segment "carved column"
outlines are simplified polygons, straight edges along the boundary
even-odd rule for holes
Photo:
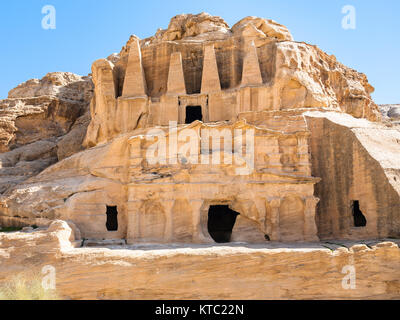
[[[269,205],[271,209],[271,230],[270,239],[273,241],[280,241],[280,225],[279,227],[280,219],[280,209],[281,199],[272,199],[269,201]]]
[[[313,197],[308,197],[304,199],[305,204],[304,217],[304,240],[307,241],[319,241],[319,239],[317,235],[317,228],[316,224],[315,219],[316,206],[319,201],[319,199],[315,197],[311,196]]]

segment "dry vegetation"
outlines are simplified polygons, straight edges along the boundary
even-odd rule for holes
[[[55,290],[51,290],[45,289],[42,285],[42,276],[39,274],[29,276],[25,275],[18,275],[14,277],[5,283],[0,286],[0,300],[58,300],[59,298]]]

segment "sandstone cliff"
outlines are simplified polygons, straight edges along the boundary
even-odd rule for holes
[[[37,174],[52,164],[70,155],[83,149],[82,143],[90,118],[88,107],[92,97],[93,87],[90,77],[83,77],[70,73],[50,73],[40,80],[34,79],[26,82],[11,90],[7,99],[0,101],[0,159],[1,163],[0,174],[0,192],[2,193],[12,186],[28,178]]]

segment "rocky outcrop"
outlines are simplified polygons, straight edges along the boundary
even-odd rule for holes
[[[70,73],[48,73],[42,80],[35,79],[29,80],[10,91],[7,99],[0,101],[0,152],[4,152],[0,156],[1,160],[0,177],[0,192],[2,193],[12,186],[24,180],[37,174],[55,162],[83,149],[82,142],[85,135],[89,120],[88,107],[92,97],[93,87],[90,77],[83,77]]]
[[[1,205],[0,224],[18,226],[36,225],[41,226],[47,226],[52,220],[57,219],[69,220],[73,219],[80,224],[83,236],[87,238],[96,238],[96,228],[105,226],[104,217],[101,213],[106,209],[98,199],[106,200],[110,203],[124,203],[123,182],[127,182],[124,178],[123,166],[127,167],[125,154],[128,150],[124,146],[128,137],[122,137],[111,143],[75,154],[55,164],[29,179],[24,179],[16,186],[7,190],[1,198]],[[94,224],[87,217],[85,205],[80,206],[79,201],[83,198],[87,198],[91,211],[96,212],[99,219]],[[74,207],[77,201],[79,207]],[[109,236],[116,237],[116,233]]]
[[[250,37],[267,38],[281,40],[294,40],[286,27],[272,20],[268,20],[256,17],[247,17],[241,20],[231,28],[221,17],[213,16],[204,12],[196,15],[190,14],[184,14],[173,17],[170,22],[166,30],[159,29],[154,36],[144,40],[146,45],[169,41],[180,41],[178,40],[197,41],[224,40],[234,35],[246,37]]]
[[[6,153],[0,154],[1,167],[0,172],[0,193],[4,193],[9,188],[39,173],[57,161],[57,148],[56,139],[51,139],[41,140],[15,149]]]
[[[183,40],[189,40],[220,39],[225,38],[230,32],[229,27],[223,19],[219,17],[212,16],[206,13],[202,13],[198,15],[186,14],[178,15],[171,19],[167,30],[163,30],[159,29],[154,37],[148,40],[152,42]]]
[[[59,161],[64,159],[82,150],[84,150],[83,143],[91,118],[89,110],[76,120],[70,129],[68,133],[60,138],[57,144],[57,157]]]
[[[247,38],[266,38],[285,41],[293,41],[293,38],[288,29],[284,26],[272,20],[267,20],[262,18],[256,17],[246,17],[235,24],[232,28],[232,32]]]
[[[2,120],[0,127],[1,138],[0,151],[5,152],[33,142],[51,137],[58,137],[67,133],[77,118],[85,113],[92,96],[92,89],[91,79],[86,77],[82,77],[69,73],[50,73],[40,80],[34,79],[26,82],[11,90],[7,99],[0,101],[0,116]]]
[[[400,129],[400,104],[394,104],[392,105],[388,104],[386,105],[379,105],[379,108],[382,114],[383,118],[383,120],[387,125],[392,126],[398,129]]]

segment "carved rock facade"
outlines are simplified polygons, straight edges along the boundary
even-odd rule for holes
[[[374,197],[349,186],[356,181],[372,186],[377,183],[370,179],[356,180],[356,176],[330,171],[336,162],[366,177],[383,166],[381,160],[369,161],[371,150],[364,144],[358,145],[352,161],[348,160],[353,154],[341,154],[340,140],[334,147],[324,140],[325,130],[317,123],[328,110],[344,121],[349,117],[360,124],[380,120],[380,114],[370,95],[373,89],[364,75],[344,66],[314,46],[294,41],[287,29],[273,21],[252,17],[245,18],[231,28],[220,18],[202,14],[176,16],[166,30],[159,30],[154,37],[142,40],[133,36],[119,54],[93,62],[92,73],[95,88],[91,106],[91,119],[84,142],[88,150],[74,155],[54,165],[35,177],[7,191],[2,200],[1,222],[11,224],[47,224],[54,219],[71,220],[81,230],[83,238],[100,239],[127,239],[128,243],[147,242],[217,242],[210,220],[214,209],[224,210],[236,218],[226,222],[231,226],[215,232],[229,232],[228,240],[249,242],[282,241],[316,241],[320,238],[372,238],[399,234],[399,212],[392,209],[399,201],[397,185],[383,179],[379,182],[390,195],[385,198],[377,188],[368,190],[376,193]],[[209,140],[205,130],[213,130],[231,149],[203,143]],[[251,161],[235,161],[247,154],[247,131],[253,133]],[[366,228],[356,232],[350,227],[360,212],[360,223],[367,218]],[[155,162],[148,152],[156,145],[159,151],[166,145],[165,153]],[[397,163],[393,160],[386,171],[398,176]],[[393,134],[385,146],[398,151]],[[351,125],[336,129],[346,136],[351,135]],[[235,148],[237,141],[246,142],[241,148]],[[209,159],[225,159],[216,165]],[[187,140],[196,140],[186,150]],[[385,199],[389,201],[389,206],[379,205]],[[370,170],[363,170],[367,158]],[[357,144],[358,135],[349,144]],[[370,206],[368,201],[375,201],[378,205]]]

